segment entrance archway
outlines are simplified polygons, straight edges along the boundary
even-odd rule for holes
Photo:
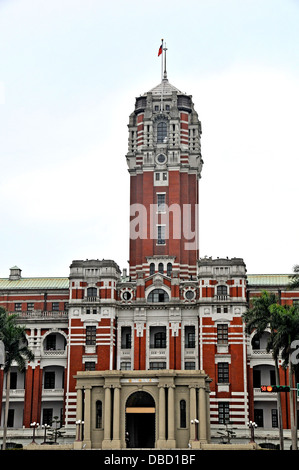
[[[149,393],[142,391],[137,391],[130,395],[126,403],[126,431],[128,437],[127,446],[131,448],[155,448],[155,402],[153,398]]]

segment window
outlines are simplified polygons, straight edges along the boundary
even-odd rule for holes
[[[44,408],[43,411],[42,424],[44,424],[51,425],[53,420],[53,409],[51,408]]]
[[[154,334],[154,342],[153,347],[156,348],[166,348],[166,332],[158,332]]]
[[[131,327],[122,327],[121,330],[121,348],[124,349],[131,349]]]
[[[22,310],[22,304],[20,303],[15,303],[15,311],[17,312]]]
[[[158,272],[161,274],[165,273],[164,272],[164,268],[163,263],[159,263],[158,266]]]
[[[157,244],[161,245],[163,244],[164,246],[165,242],[165,225],[158,225],[157,228]]]
[[[12,409],[9,409],[8,412],[8,416],[7,427],[11,428],[14,427],[14,411],[16,410]]]
[[[11,379],[10,385],[10,389],[14,390],[17,389],[17,372],[11,372],[10,375],[10,381]]]
[[[51,334],[46,337],[46,350],[56,350],[56,336],[53,334]]]
[[[157,194],[157,208],[158,212],[165,212],[166,196],[166,194],[164,193],[161,193]]]
[[[157,126],[157,143],[165,143],[167,140],[167,125],[165,121],[161,121],[163,122],[159,122]]]
[[[228,325],[226,324],[218,324],[217,327],[217,344],[227,344],[228,342]]]
[[[256,388],[260,388],[261,386],[261,370],[255,369],[253,369],[253,387]]]
[[[256,335],[255,335],[252,340],[252,349],[255,350],[259,350],[260,348],[260,338]]]
[[[185,329],[185,348],[195,348],[195,327],[193,326],[186,326]]]
[[[87,289],[87,297],[96,297],[97,295],[97,288],[95,287],[90,287],[88,288]]]
[[[154,290],[150,292],[147,298],[147,301],[150,302],[168,302],[169,300],[169,296],[167,292],[166,292],[162,289],[154,289]]]
[[[102,401],[98,400],[96,402],[96,428],[102,428],[103,423],[102,422],[102,414],[103,416],[102,409]]]
[[[155,272],[155,265],[156,264],[152,263],[150,265],[150,275],[153,275]]]
[[[254,420],[258,427],[264,427],[264,422],[263,409],[254,409]]]
[[[277,428],[278,426],[278,418],[277,409],[271,409],[272,426],[273,428]]]
[[[52,311],[59,311],[59,302],[52,302]]]
[[[122,361],[120,365],[120,369],[123,370],[131,370],[131,362],[127,361]]]
[[[27,304],[27,311],[33,311],[34,309],[34,303],[30,302],[28,303]]]
[[[45,371],[44,380],[44,389],[54,389],[55,387],[55,372],[53,371]]]
[[[180,400],[180,427],[182,428],[186,428],[186,401],[184,400]]]
[[[166,362],[151,362],[150,365],[150,370],[157,370],[166,369]]]
[[[195,370],[195,362],[187,361],[189,362],[185,362],[185,370]]]
[[[160,164],[164,164],[166,161],[166,156],[163,154],[159,154],[156,159],[158,160],[156,161]]]
[[[172,269],[172,263],[167,263],[167,276],[170,277],[171,277]]]
[[[96,365],[94,361],[88,361],[86,362],[85,363],[85,371],[95,371],[95,365]]]
[[[96,345],[96,326],[87,326],[86,329],[86,345]]]
[[[194,291],[190,290],[187,290],[185,294],[186,299],[189,300],[193,300],[195,296],[195,295]]]
[[[227,363],[221,362],[219,363],[218,364],[218,383],[228,383],[229,381],[229,364]]]
[[[219,285],[221,286],[217,286],[217,296],[227,296],[227,286],[223,285]]]
[[[219,424],[228,424],[229,422],[229,403],[227,402],[220,402],[218,405],[218,418]]]

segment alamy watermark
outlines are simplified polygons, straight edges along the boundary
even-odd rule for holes
[[[181,205],[177,204],[168,205],[164,203],[158,204],[151,204],[148,209],[142,204],[136,203],[130,205],[130,239],[135,240],[140,239],[145,240],[149,239],[156,240],[157,245],[164,245],[168,239],[179,240],[184,240],[184,250],[194,250],[198,249],[198,233],[197,229],[198,221],[198,204],[185,204]]]
[[[293,365],[297,365],[299,362],[299,340],[294,340],[291,344],[291,349],[294,349],[290,357],[291,362]]]

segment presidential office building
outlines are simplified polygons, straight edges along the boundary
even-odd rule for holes
[[[248,442],[250,437],[247,422],[253,419],[258,425],[255,435],[256,441],[278,443],[276,394],[261,394],[260,385],[273,383],[274,363],[265,349],[267,334],[258,340],[245,334],[242,318],[251,298],[265,289],[277,293],[281,303],[290,305],[299,301],[299,292],[287,290],[289,275],[248,275],[243,258],[200,258],[198,243],[198,187],[203,163],[201,153],[201,125],[191,97],[170,84],[165,70],[161,83],[135,100],[135,106],[129,117],[127,162],[130,181],[130,213],[129,268],[121,270],[113,259],[73,260],[68,278],[32,278],[23,276],[20,267],[12,267],[6,279],[0,279],[0,306],[18,314],[20,323],[26,326],[28,344],[36,358],[27,365],[25,373],[20,373],[16,367],[12,368],[8,421],[8,438],[25,443],[31,441],[32,434],[31,423],[48,424],[56,415],[63,421],[65,431],[64,439],[78,448],[118,449],[125,448],[194,448],[210,442],[221,442],[220,432],[233,427],[236,442]],[[0,406],[2,427],[6,400],[3,366],[0,371],[1,397]],[[287,437],[290,424],[288,403],[283,401],[283,422]],[[281,384],[285,383],[287,373],[281,368]],[[39,427],[35,438],[42,440],[43,432]]]

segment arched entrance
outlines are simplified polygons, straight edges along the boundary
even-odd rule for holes
[[[155,402],[153,398],[149,393],[142,391],[132,393],[127,400],[126,407],[126,433],[128,433],[128,437],[127,446],[131,448],[155,448]]]

